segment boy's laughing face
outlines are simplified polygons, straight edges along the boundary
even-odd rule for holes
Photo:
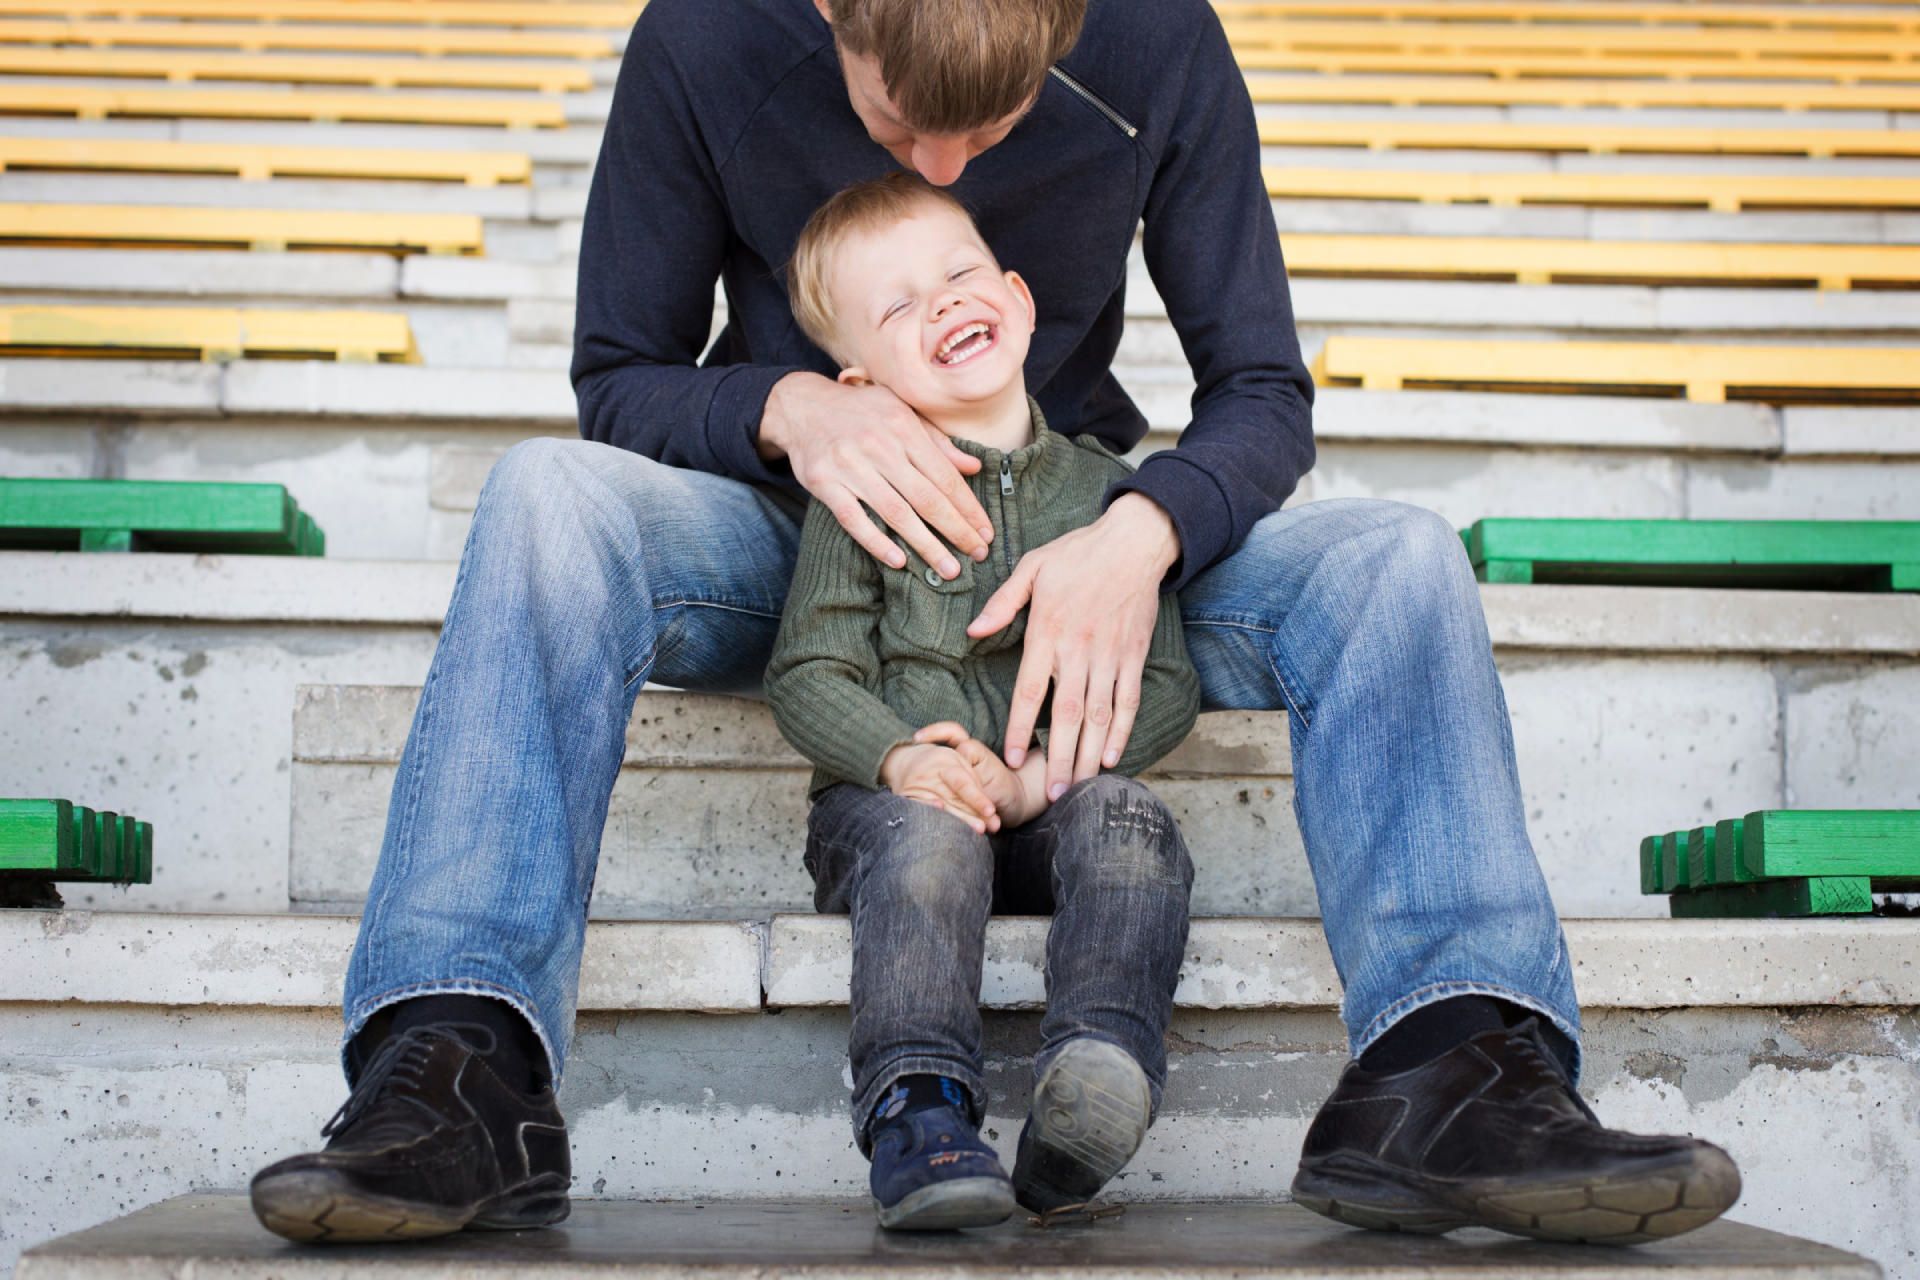
[[[1017,273],[1001,270],[969,221],[951,209],[927,201],[909,217],[878,231],[849,233],[831,252],[828,286],[845,381],[870,381],[890,390],[904,402],[927,416],[984,405],[1018,386],[1036,320],[1032,296]]]

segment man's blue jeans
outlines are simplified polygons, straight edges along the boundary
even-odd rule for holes
[[[518,444],[493,470],[483,492],[393,792],[386,834],[345,987],[348,1037],[381,1008],[410,997],[453,992],[499,997],[531,1020],[559,1079],[573,1026],[582,944],[601,837],[633,700],[648,680],[697,691],[754,693],[771,650],[798,545],[798,515],[792,501],[729,479],[678,469],[593,442],[539,439]],[[1208,709],[1286,709],[1291,727],[1296,808],[1331,952],[1345,987],[1342,1012],[1355,1056],[1414,1008],[1462,993],[1495,995],[1541,1013],[1578,1044],[1578,1013],[1566,945],[1526,832],[1511,729],[1476,588],[1460,540],[1436,514],[1396,503],[1350,500],[1306,504],[1265,517],[1235,554],[1194,578],[1180,596],[1188,643]]]

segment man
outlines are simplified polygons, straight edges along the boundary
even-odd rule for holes
[[[864,548],[896,568],[904,556],[864,514],[869,508],[945,578],[994,552],[995,531],[961,475],[978,467],[882,390],[834,385],[832,363],[795,328],[779,273],[809,213],[846,183],[908,166],[965,201],[993,250],[1045,300],[1026,364],[1028,385],[1055,429],[1131,449],[1146,424],[1111,374],[1134,230],[1198,384],[1182,441],[1115,486],[1098,521],[1026,554],[970,629],[987,636],[1029,610],[1004,756],[1016,768],[1048,701],[1050,795],[1117,759],[1128,737],[1158,592],[1175,589],[1207,706],[1289,711],[1297,801],[1356,1060],[1310,1130],[1295,1197],[1345,1222],[1432,1231],[1475,1222],[1560,1239],[1648,1239],[1700,1226],[1732,1204],[1739,1176],[1717,1147],[1604,1131],[1577,1095],[1578,1014],[1565,945],[1525,830],[1509,725],[1474,582],[1453,531],[1432,514],[1389,502],[1330,502],[1277,510],[1313,461],[1309,403],[1248,94],[1209,4],[1185,0],[652,0],[630,40],[590,199],[582,250],[574,377],[584,441],[523,443],[488,478],[399,775],[346,992],[348,1098],[322,1151],[280,1162],[255,1178],[254,1207],[269,1228],[295,1239],[370,1239],[557,1221],[566,1214],[567,1143],[552,1091],[564,1063],[598,843],[634,697],[648,679],[697,690],[756,691],[793,567],[801,489],[821,499]],[[728,325],[701,361],[716,278],[730,303]]]

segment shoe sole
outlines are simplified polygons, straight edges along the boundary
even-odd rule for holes
[[[1628,1245],[1669,1238],[1698,1228],[1720,1217],[1739,1197],[1742,1182],[1732,1159],[1716,1148],[1702,1147],[1658,1163],[1601,1176],[1544,1182],[1518,1179],[1444,1180],[1418,1177],[1361,1156],[1346,1154],[1303,1163],[1293,1185],[1294,1201],[1336,1221],[1366,1229],[1438,1234],[1464,1226],[1482,1226],[1543,1241]]]
[[[548,1178],[476,1206],[452,1208],[377,1195],[356,1188],[340,1172],[308,1168],[255,1179],[251,1189],[251,1203],[257,1219],[272,1233],[299,1243],[371,1243],[435,1238],[470,1228],[507,1230],[549,1226],[567,1218],[570,1207],[565,1191],[540,1184]]]
[[[925,1186],[907,1195],[890,1208],[875,1201],[881,1227],[891,1230],[949,1230],[997,1225],[1007,1220],[1016,1208],[1011,1187],[1004,1177],[983,1177],[950,1180]]]
[[[1022,1145],[1013,1178],[1016,1197],[1023,1206],[1039,1212],[1088,1202],[1128,1163],[1142,1142],[1150,1120],[1151,1094],[1144,1072],[1126,1052],[1102,1041],[1082,1040],[1068,1047],[1050,1064],[1035,1088],[1029,1141]]]

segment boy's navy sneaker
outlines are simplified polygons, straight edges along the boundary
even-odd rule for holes
[[[1032,1109],[1019,1141],[1013,1183],[1019,1204],[1040,1213],[1089,1202],[1128,1163],[1143,1139],[1151,1119],[1151,1092],[1145,1073],[1132,1056],[1113,1044],[1088,1038],[1071,1041],[1052,1060],[1036,1082]]]
[[[995,1153],[979,1137],[975,1127],[958,1107],[936,1106],[899,1115],[874,1129],[869,1182],[882,1227],[897,1230],[936,1230],[997,1225],[1009,1218],[1015,1207],[1013,1188]]]

